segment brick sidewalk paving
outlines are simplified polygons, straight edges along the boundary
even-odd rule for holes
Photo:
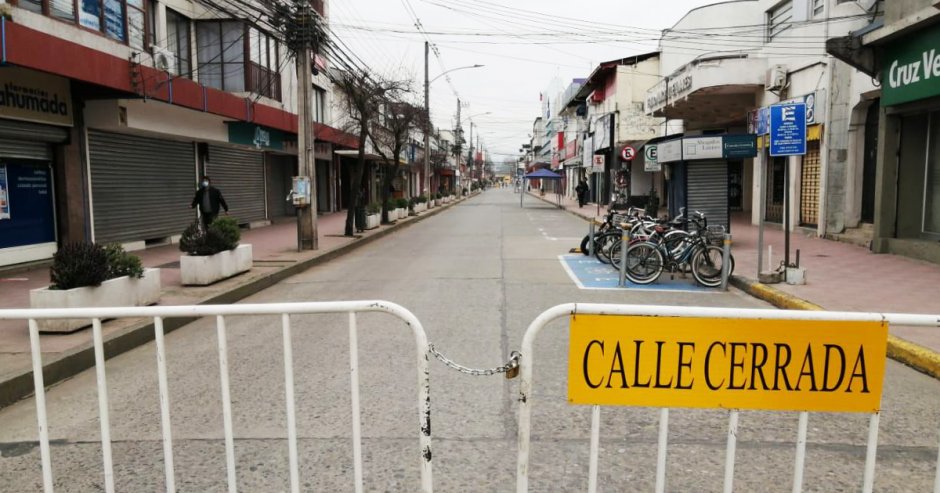
[[[320,255],[358,240],[343,236],[346,211],[318,216],[319,251],[297,252],[296,220],[285,218],[269,226],[242,231],[241,244],[252,244],[254,265],[251,271],[206,287],[185,287],[181,285],[179,266],[180,252],[176,243],[133,252],[140,257],[144,266],[161,268],[162,295],[160,305],[195,304],[256,280],[277,270]],[[0,381],[29,367],[29,340],[26,322],[0,320]],[[29,290],[46,286],[50,283],[48,267],[0,275],[0,308],[29,308]],[[80,330],[71,334],[42,334],[40,344],[44,354],[59,355],[87,345],[91,339],[91,330]],[[120,320],[105,323],[103,327],[105,338],[134,324],[135,320]],[[359,238],[370,236],[389,228],[384,225],[379,228],[358,234]]]
[[[806,269],[807,285],[773,284],[774,288],[811,302],[830,310],[934,314],[940,314],[940,265],[889,254],[874,254],[861,247],[845,243],[822,239],[798,231],[791,234],[791,263],[795,260],[795,249],[801,250],[801,266]],[[735,261],[735,275],[753,279],[757,279],[757,249],[758,227],[750,223],[750,213],[733,216],[731,228]],[[940,353],[940,329],[904,327],[891,327],[892,334]],[[766,245],[772,245],[774,264],[779,264],[783,257],[784,235],[780,227],[766,227],[764,237],[764,269],[767,262]],[[579,208],[576,199],[564,198],[560,202],[568,211],[586,218],[594,217],[597,211],[595,203]],[[545,196],[546,201],[555,202],[556,195]],[[606,213],[605,208],[601,206],[601,214]]]

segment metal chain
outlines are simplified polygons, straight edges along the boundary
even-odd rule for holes
[[[519,361],[521,357],[520,353],[516,351],[511,352],[509,360],[504,364],[496,368],[480,369],[471,368],[461,365],[446,357],[431,344],[428,347],[430,353],[447,366],[462,373],[475,376],[487,376],[502,373],[511,373],[519,367]]]

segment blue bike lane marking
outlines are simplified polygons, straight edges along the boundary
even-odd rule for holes
[[[656,282],[648,285],[638,285],[627,281],[626,289],[619,287],[619,273],[613,266],[602,263],[593,257],[580,254],[574,255],[562,255],[558,257],[563,267],[571,279],[580,289],[591,290],[607,290],[622,289],[662,291],[703,292],[718,292],[718,290],[699,285],[690,274],[683,277],[680,273],[675,274],[675,279],[671,279],[672,275],[665,270]]]

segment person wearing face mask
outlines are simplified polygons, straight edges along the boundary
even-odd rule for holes
[[[219,190],[211,185],[211,179],[207,176],[203,176],[199,188],[196,192],[191,204],[191,208],[199,207],[200,216],[203,226],[207,229],[210,224],[218,215],[221,207],[228,215],[228,206]]]

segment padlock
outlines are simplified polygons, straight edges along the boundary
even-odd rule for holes
[[[519,374],[519,367],[518,365],[508,369],[505,373],[506,380],[507,379],[511,379],[516,378]]]

